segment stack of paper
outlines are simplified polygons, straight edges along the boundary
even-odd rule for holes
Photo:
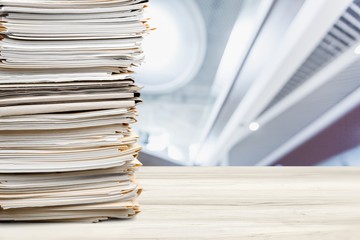
[[[141,102],[139,98],[139,88],[134,83],[131,68],[140,64],[143,58],[141,47],[142,38],[149,30],[142,16],[147,1],[138,0],[0,0],[0,135],[0,221],[52,220],[87,220],[96,221],[111,218],[129,218],[140,211],[136,199],[141,191],[133,175],[136,168],[141,165],[137,158],[140,148],[137,144],[137,137],[131,130],[129,125],[136,122],[136,105]]]

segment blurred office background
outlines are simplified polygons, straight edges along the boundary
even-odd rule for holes
[[[146,13],[151,19],[151,25],[157,28],[145,41],[146,62],[138,69],[137,80],[144,87],[142,97],[145,103],[139,107],[140,115],[137,129],[143,149],[139,159],[146,165],[175,165],[224,166],[281,165],[285,166],[300,165],[360,165],[360,0],[168,0],[152,0]]]

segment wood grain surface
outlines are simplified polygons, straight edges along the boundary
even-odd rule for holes
[[[360,168],[323,168],[311,167],[307,168],[243,167],[143,167],[138,173],[138,178],[144,189],[140,202],[143,211],[135,219],[127,220],[117,220],[99,223],[0,223],[0,240],[19,239],[41,239],[53,240],[58,239],[81,240],[120,239],[207,239],[296,240],[300,239],[333,240],[360,240]]]

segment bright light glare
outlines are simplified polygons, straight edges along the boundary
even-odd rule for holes
[[[161,94],[170,92],[180,88],[191,81],[201,67],[206,50],[206,27],[200,11],[196,3],[192,0],[173,1],[165,0],[152,1],[152,5],[145,9],[144,18],[150,18],[149,25],[156,29],[144,38],[142,45],[145,55],[144,63],[137,69],[135,76],[139,84],[144,86],[143,93]]]
[[[360,45],[356,47],[354,52],[356,53],[354,54],[360,54]]]
[[[260,125],[256,122],[253,122],[249,124],[249,130],[253,131],[257,131],[259,129]]]
[[[150,135],[148,140],[149,142],[146,146],[146,148],[150,151],[162,151],[166,149],[168,147],[169,143],[169,138],[168,134],[164,133],[160,135]]]

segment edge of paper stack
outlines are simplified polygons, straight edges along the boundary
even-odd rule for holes
[[[0,221],[98,221],[113,218],[129,218],[139,213],[139,206],[136,200],[141,191],[134,175],[135,170],[142,164],[136,159],[140,148],[137,142],[138,137],[132,132],[130,125],[136,122],[136,105],[141,102],[139,90],[132,77],[132,67],[139,65],[143,59],[141,45],[142,39],[150,30],[143,17],[143,10],[146,6],[147,0],[0,0],[0,185]]]

